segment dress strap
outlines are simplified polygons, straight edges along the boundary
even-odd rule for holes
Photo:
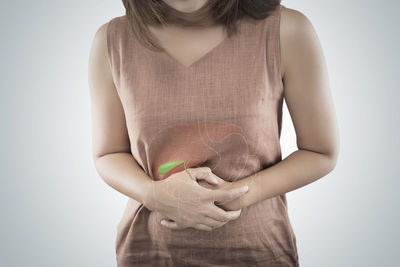
[[[280,98],[282,97],[283,89],[283,85],[281,75],[281,50],[280,33],[280,29],[281,13],[284,7],[283,5],[279,5],[266,19],[265,25],[266,51],[266,62],[267,66],[268,76],[271,80],[273,84],[278,85],[270,91],[275,97]]]

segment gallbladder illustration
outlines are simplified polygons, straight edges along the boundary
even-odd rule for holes
[[[158,171],[158,173],[162,175],[167,173],[171,170],[177,166],[181,165],[183,163],[186,171],[191,179],[194,180],[190,173],[187,169],[188,163],[189,165],[190,159],[187,164],[183,161],[173,161],[165,163],[159,166]]]

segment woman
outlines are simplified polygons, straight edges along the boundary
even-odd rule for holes
[[[97,171],[107,184],[128,197],[128,203],[117,230],[116,251],[118,266],[299,266],[295,235],[289,220],[285,193],[311,183],[333,170],[337,161],[339,142],[338,131],[323,53],[316,34],[309,20],[301,12],[282,6],[279,1],[194,0],[133,1],[123,0],[127,14],[112,19],[100,27],[94,37],[89,63],[89,81],[91,92],[93,127],[93,156]],[[283,160],[281,156],[280,140],[283,98],[286,102],[296,131],[298,149]],[[176,161],[180,164],[166,173],[160,172],[160,165]]]

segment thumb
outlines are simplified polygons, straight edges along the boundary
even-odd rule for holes
[[[211,184],[217,185],[219,183],[217,179],[215,173],[214,175],[209,167],[201,167],[199,168],[195,168],[196,170],[194,173],[195,178],[198,180],[203,180]]]

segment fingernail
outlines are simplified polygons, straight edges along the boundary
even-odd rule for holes
[[[236,212],[234,216],[239,217],[241,213],[241,211],[236,211]]]
[[[213,179],[212,178],[213,182],[218,183],[218,180],[214,178]]]
[[[162,219],[161,224],[164,225],[165,223],[164,219],[163,221]]]
[[[244,186],[242,189],[242,191],[247,192],[249,188],[248,186]]]

